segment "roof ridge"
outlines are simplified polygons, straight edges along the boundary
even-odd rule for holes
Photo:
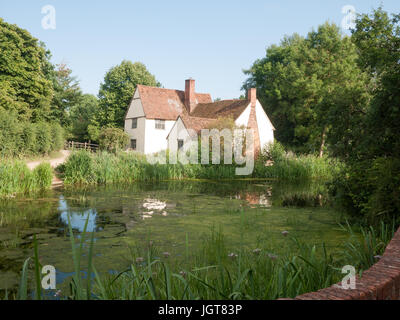
[[[185,90],[174,89],[158,87],[151,86],[140,84],[138,84],[137,87],[142,87],[154,89],[165,90],[169,91],[182,92],[183,92],[184,94]],[[197,94],[202,95],[210,95],[211,97],[210,93],[205,93],[195,92],[196,96]]]

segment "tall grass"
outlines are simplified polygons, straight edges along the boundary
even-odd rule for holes
[[[297,181],[301,180],[302,181],[317,180],[328,181],[338,174],[343,166],[341,162],[336,159],[325,157],[320,157],[311,154],[307,155],[297,155],[291,152],[286,152],[283,146],[280,143],[276,142],[265,149],[256,163],[254,174],[255,177],[273,178],[281,180]],[[265,163],[271,164],[266,167]]]
[[[387,245],[394,236],[396,229],[396,224],[393,222],[389,224],[383,222],[382,221],[378,227],[369,226],[369,227],[360,226],[360,231],[361,235],[356,234],[353,229],[348,223],[342,226],[343,229],[348,232],[351,236],[350,240],[345,243],[343,253],[349,260],[358,262],[353,265],[357,268],[365,270],[378,261],[383,254]]]
[[[365,256],[355,255],[353,249],[349,244],[353,240],[354,232],[350,226],[345,227],[351,237],[350,242],[344,244],[341,254],[330,254],[324,245],[306,245],[295,239],[287,238],[290,245],[286,254],[276,256],[265,248],[251,250],[239,247],[235,252],[231,252],[225,247],[223,234],[218,231],[213,230],[200,251],[194,252],[187,252],[183,260],[166,255],[161,258],[157,248],[152,245],[143,250],[131,250],[132,262],[128,268],[116,274],[99,274],[93,264],[93,248],[94,240],[92,232],[88,252],[83,252],[87,222],[79,244],[76,244],[71,227],[70,234],[75,272],[70,284],[70,292],[62,293],[61,298],[67,299],[134,300],[193,300],[197,299],[210,300],[233,300],[237,299],[266,300],[295,296],[327,287],[342,280],[341,267],[347,264],[368,268],[372,265],[375,255],[383,250],[392,235],[392,227],[384,225],[379,229],[361,233],[357,241],[362,246],[383,241],[383,246],[375,246],[371,251],[365,251]],[[25,299],[29,298],[27,281],[28,259],[23,267],[19,294],[13,298]],[[39,265],[36,240],[34,254],[35,283],[40,284],[40,276],[37,272]],[[82,275],[81,257],[84,253],[88,255],[87,276],[85,281]],[[40,299],[46,296],[40,294],[40,289],[36,288],[34,299]],[[188,237],[185,244],[188,248]]]
[[[143,155],[122,152],[117,154],[113,154],[104,152],[95,154],[84,151],[79,151],[72,154],[64,165],[58,169],[64,178],[64,183],[69,184],[101,184],[140,181],[152,181],[186,179],[231,179],[244,178],[235,174],[236,165],[216,165],[188,164],[184,165],[180,164],[150,164]],[[272,178],[288,181],[302,181],[316,179],[326,180],[332,177],[335,166],[325,158],[319,158],[312,156],[289,156],[277,160],[273,166],[266,166],[262,156],[256,163],[254,172],[247,178]]]
[[[53,175],[51,166],[46,163],[41,164],[32,171],[28,168],[24,162],[18,161],[5,160],[0,162],[0,197],[11,197],[17,194],[26,194],[45,189],[50,187]]]

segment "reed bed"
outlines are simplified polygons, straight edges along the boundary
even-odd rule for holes
[[[5,160],[0,162],[0,197],[13,197],[18,194],[27,194],[49,188],[51,185],[53,174],[52,169],[48,163],[41,164],[32,171],[28,168],[24,162],[20,161]]]
[[[141,181],[153,181],[187,179],[242,179],[244,176],[237,176],[235,172],[237,166],[220,164],[221,165],[181,164],[151,164],[147,162],[145,157],[139,154],[122,152],[117,154],[103,152],[95,154],[90,153],[86,151],[78,151],[71,155],[65,164],[59,167],[58,170],[64,179],[65,184],[102,184]],[[275,161],[274,165],[270,166],[266,166],[263,158],[257,160],[253,173],[245,178],[276,179],[286,181],[303,181],[320,180],[325,181],[331,179],[334,174],[336,166],[325,158],[319,158],[312,156],[294,156],[283,158]]]

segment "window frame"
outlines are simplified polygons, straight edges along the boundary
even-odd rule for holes
[[[138,118],[132,118],[131,130],[132,129],[137,129],[138,127]]]
[[[131,139],[130,142],[130,148],[131,150],[135,150],[136,152],[137,148],[137,139]],[[134,141],[134,146],[135,146],[133,149],[133,143]]]
[[[177,145],[178,151],[183,149],[184,145],[184,140],[182,139],[177,139]]]
[[[163,119],[155,119],[155,129],[160,130],[165,130],[166,128],[165,122],[167,122]]]

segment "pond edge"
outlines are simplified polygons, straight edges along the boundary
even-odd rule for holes
[[[318,291],[300,295],[293,299],[278,299],[281,300],[400,300],[400,227],[389,244],[380,260],[369,269],[362,273],[362,277],[356,276],[356,289],[345,289],[341,288],[341,283],[332,286]]]

